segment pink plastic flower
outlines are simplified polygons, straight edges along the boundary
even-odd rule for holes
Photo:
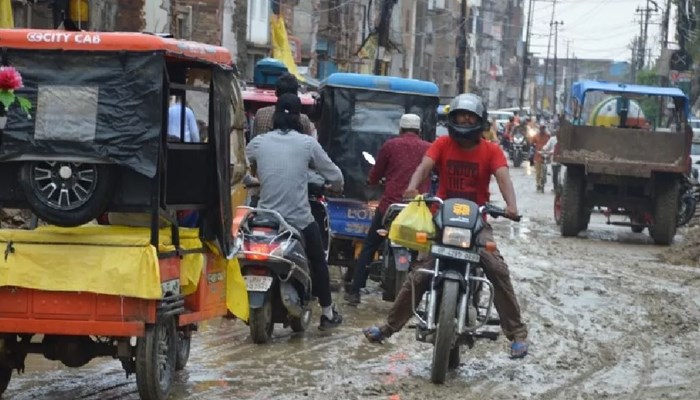
[[[16,90],[23,87],[22,77],[18,71],[13,67],[0,67],[0,90]]]

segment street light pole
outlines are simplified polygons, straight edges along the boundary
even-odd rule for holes
[[[521,82],[520,92],[519,99],[519,107],[522,112],[524,105],[524,96],[527,74],[529,63],[531,62],[530,58],[529,49],[533,11],[534,0],[529,0],[528,13],[527,25],[526,32],[526,38],[523,53],[523,62]]]
[[[557,54],[558,32],[558,27],[565,23],[562,21],[556,21],[551,23],[554,27],[555,34],[554,35],[554,51],[553,74],[553,86],[552,109],[552,115],[556,117],[557,99],[557,94],[556,96],[557,88]]]

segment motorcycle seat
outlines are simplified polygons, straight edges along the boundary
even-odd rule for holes
[[[261,227],[273,229],[279,229],[279,222],[270,216],[261,214],[258,214],[252,217],[249,221],[249,227]]]
[[[280,225],[278,221],[274,218],[267,215],[262,214],[258,214],[249,219],[249,227],[257,227],[275,229],[279,231],[280,229]],[[297,228],[290,225],[289,227],[293,237],[301,242],[305,249],[305,242],[304,237],[301,233]]]

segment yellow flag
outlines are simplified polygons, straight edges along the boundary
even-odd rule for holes
[[[13,14],[12,9],[11,0],[0,0],[0,28],[6,29],[10,29],[14,28]]]
[[[272,15],[271,22],[271,29],[273,58],[277,59],[284,63],[290,73],[296,76],[300,82],[306,82],[304,78],[299,74],[294,60],[285,25],[284,18],[279,15]]]

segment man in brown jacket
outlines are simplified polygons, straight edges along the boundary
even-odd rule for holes
[[[269,132],[273,130],[273,116],[275,109],[275,105],[271,105],[266,107],[261,108],[256,112],[255,117],[254,128],[252,137]],[[279,77],[276,83],[276,95],[278,98],[284,94],[289,93],[298,95],[299,86],[296,77],[290,73],[286,72]],[[306,114],[301,114],[302,133],[316,137],[316,130]]]

